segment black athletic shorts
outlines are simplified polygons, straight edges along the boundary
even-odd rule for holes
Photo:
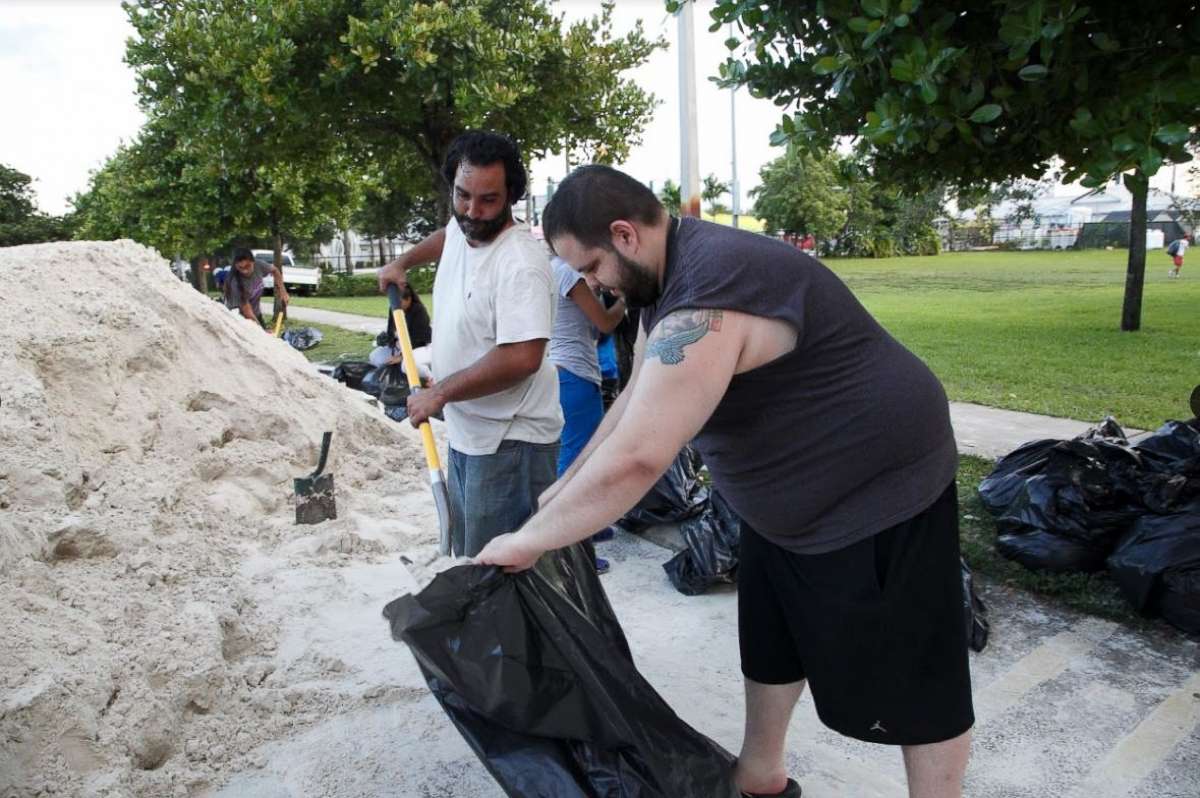
[[[974,725],[959,548],[956,488],[953,482],[932,506],[913,518],[841,550],[815,555],[800,555],[776,546],[743,524],[738,575],[739,636],[743,674],[752,681],[767,684],[785,684],[807,679],[820,720],[829,728],[853,738],[885,744],[918,745],[953,739]]]

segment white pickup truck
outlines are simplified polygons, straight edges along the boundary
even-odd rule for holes
[[[318,268],[296,264],[290,252],[283,252],[282,257],[282,270],[285,284],[289,292],[305,295],[315,292],[320,282],[321,272]],[[255,260],[272,266],[274,262],[274,252],[270,250],[251,250]],[[263,281],[264,290],[273,290],[273,276],[266,276]]]

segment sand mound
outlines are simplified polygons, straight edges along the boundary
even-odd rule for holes
[[[268,558],[328,566],[396,559],[398,551],[421,563],[434,559],[427,508],[413,498],[427,492],[419,447],[410,434],[354,393],[319,375],[303,356],[174,278],[157,252],[127,242],[51,244],[0,250],[0,626],[0,794],[189,795],[220,781],[258,743],[326,714],[348,698],[319,680],[345,663],[298,659],[282,673],[272,656],[279,619],[259,609]],[[321,432],[334,430],[330,467],[338,486],[339,520],[312,527],[294,527],[291,479],[313,469]]]

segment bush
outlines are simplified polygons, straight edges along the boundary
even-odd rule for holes
[[[436,266],[421,266],[409,270],[407,278],[410,285],[417,294],[431,294],[436,270]]]
[[[350,275],[343,273],[331,273],[327,272],[323,276],[317,291],[317,296],[334,297],[372,296],[379,295],[377,278],[373,275]]]
[[[330,271],[323,268],[323,274],[316,296],[337,297],[373,296],[379,295],[377,278],[374,274],[364,275],[348,275],[344,273]],[[436,267],[424,266],[408,270],[408,282],[418,294],[431,294]]]

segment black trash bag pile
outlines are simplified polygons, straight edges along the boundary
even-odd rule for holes
[[[690,446],[686,446],[679,453],[667,471],[633,509],[613,525],[627,532],[636,533],[654,525],[679,522],[700,514],[708,505],[709,492],[700,479],[699,474],[702,462],[698,453]]]
[[[282,339],[294,348],[302,351],[311,349],[319,344],[323,339],[323,335],[320,330],[312,327],[300,327],[296,328],[290,328],[283,332]]]
[[[362,390],[372,396],[377,397],[385,409],[400,406],[405,408],[410,390],[409,384],[400,364],[389,364],[377,368],[367,374],[362,381]]]
[[[1129,445],[1122,431],[1110,417],[1103,424],[1070,441],[1042,440],[1028,443],[1001,459],[979,486],[981,500],[996,520],[999,533],[996,546],[1003,555],[1035,570],[1054,572],[1097,571],[1105,568],[1105,561],[1120,536],[1143,511],[1137,477],[1141,458]]]
[[[1107,561],[1110,573],[1132,605],[1143,614],[1162,617],[1174,626],[1192,633],[1200,633],[1200,501],[1178,513],[1167,515],[1147,515],[1137,521]]]
[[[606,796],[735,798],[738,794],[732,780],[733,756],[682,721],[636,670],[622,631],[595,573],[590,546],[575,546],[544,556],[536,569],[509,576],[496,568],[463,565],[439,574],[421,593],[398,598],[383,608],[394,638],[409,644],[432,692],[470,746],[507,794],[524,798],[588,798]]]
[[[680,523],[679,532],[687,548],[679,552],[662,566],[673,586],[683,595],[698,595],[719,584],[736,584],[742,521],[716,490],[709,492],[708,502],[700,514]]]
[[[972,572],[964,560],[960,558],[963,587],[964,606],[968,645],[975,652],[982,652],[986,646],[990,632],[990,625],[986,606],[975,591]]]
[[[998,519],[997,550],[1033,570],[1056,572],[1097,571],[1107,568],[1132,604],[1141,612],[1160,615],[1183,630],[1200,634],[1200,430],[1191,423],[1172,421],[1133,446],[1115,422],[1108,418],[1102,426],[1070,441],[1043,440],[1026,444],[1000,460],[978,489],[985,506]]]
[[[338,363],[334,368],[331,375],[333,379],[344,384],[349,388],[356,390],[362,390],[363,381],[367,374],[374,370],[375,366],[368,361],[360,360],[349,360]]]

